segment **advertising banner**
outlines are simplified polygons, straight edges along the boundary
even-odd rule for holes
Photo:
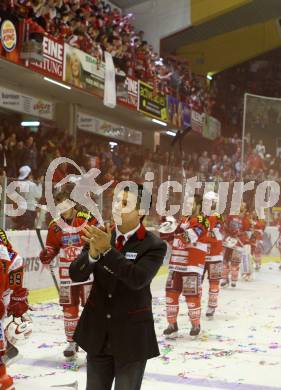
[[[120,81],[117,80],[116,84],[117,86],[117,95],[118,103],[120,103],[128,107],[135,109],[137,109],[138,105],[138,81],[133,79],[127,76],[124,80]]]
[[[41,99],[26,95],[21,94],[12,90],[6,88],[0,87],[0,107],[8,109],[14,111],[32,115],[33,116],[43,118],[50,120],[54,120],[54,104],[44,99]]]
[[[82,51],[67,44],[64,44],[64,62],[63,81],[67,82],[79,88],[84,89],[88,91],[103,97],[104,90],[105,74],[105,62],[100,62],[95,58]]]
[[[205,113],[201,113],[197,111],[193,110],[192,109],[191,116],[191,122],[192,130],[198,133],[202,134],[205,117]]]
[[[173,126],[181,129],[185,129],[191,126],[191,111],[188,107],[186,103],[179,101],[176,97],[172,96],[168,96],[167,100],[168,104],[168,117],[169,121]]]
[[[48,268],[42,264],[39,258],[39,254],[42,249],[37,236],[36,231],[32,230],[25,231],[7,231],[7,235],[12,244],[13,248],[23,257],[24,263],[24,286],[30,290],[35,290],[45,288],[53,287],[54,285],[50,272]],[[56,258],[53,263],[54,264],[56,276],[58,277],[58,263]],[[46,241],[47,231],[41,231],[42,238],[44,243]]]
[[[20,57],[21,41],[21,32],[22,24],[18,21],[17,17],[7,12],[0,12],[0,56],[12,62],[17,63],[21,63]]]
[[[138,110],[144,114],[162,121],[168,121],[167,112],[167,103],[166,96],[162,94],[156,93],[154,92],[153,87],[139,80],[138,97]]]
[[[57,40],[49,35],[45,35],[43,39],[43,62],[32,61],[28,61],[30,60],[25,61],[25,66],[48,77],[54,78],[61,81],[63,77],[63,72],[64,50],[64,45],[62,41]]]
[[[206,138],[213,140],[217,138],[221,135],[221,125],[220,121],[215,118],[211,116],[206,115],[203,127],[203,136]]]
[[[102,136],[107,137],[126,142],[135,144],[140,145],[142,144],[142,132],[136,130],[110,123],[94,117],[90,115],[82,113],[78,113],[78,128],[82,130],[94,133]]]

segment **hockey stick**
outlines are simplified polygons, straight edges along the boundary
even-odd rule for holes
[[[55,274],[54,269],[52,264],[49,264],[49,267],[51,275],[57,291],[59,294],[59,287]],[[40,229],[36,229],[36,233],[42,249],[44,249],[45,248],[41,235]]]
[[[277,243],[279,240],[281,236],[281,232],[278,237],[274,243],[269,250],[267,250],[265,254],[268,255]]]
[[[76,381],[70,384],[62,385],[54,385],[50,387],[57,388],[72,388],[76,390],[78,389],[78,382]]]

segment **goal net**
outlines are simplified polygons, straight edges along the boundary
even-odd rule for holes
[[[245,165],[243,174],[245,174],[245,170],[255,169],[257,174],[259,169],[258,163],[251,165],[251,160],[249,160],[249,154],[257,152],[258,155],[261,156],[264,161],[266,170],[264,173],[268,173],[268,171],[271,167],[268,160],[270,155],[271,160],[278,156],[281,158],[281,133],[280,129],[281,123],[281,98],[275,98],[255,95],[246,93],[244,97],[244,110],[243,127],[242,150],[242,158]]]

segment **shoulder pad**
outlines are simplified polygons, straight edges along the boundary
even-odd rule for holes
[[[214,217],[215,215],[219,220],[224,221],[224,219],[223,215],[222,215],[218,213],[214,213]]]
[[[81,211],[79,211],[76,216],[78,218],[82,218],[86,220],[90,220],[95,217],[90,213],[88,213]]]
[[[58,224],[57,225],[57,221],[60,219],[58,218],[53,220],[52,220],[49,225],[49,228],[53,228],[54,232],[57,233],[57,232],[62,230]]]
[[[8,245],[9,242],[6,234],[4,230],[2,229],[0,229],[0,243],[1,241],[4,245]]]
[[[59,220],[58,219],[54,219],[50,221],[52,222],[49,223],[49,227],[50,227],[55,224],[57,224],[55,223]]]

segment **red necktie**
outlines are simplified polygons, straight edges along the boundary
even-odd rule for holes
[[[125,236],[123,235],[121,235],[117,238],[115,246],[118,251],[121,251],[123,249],[125,240]]]

